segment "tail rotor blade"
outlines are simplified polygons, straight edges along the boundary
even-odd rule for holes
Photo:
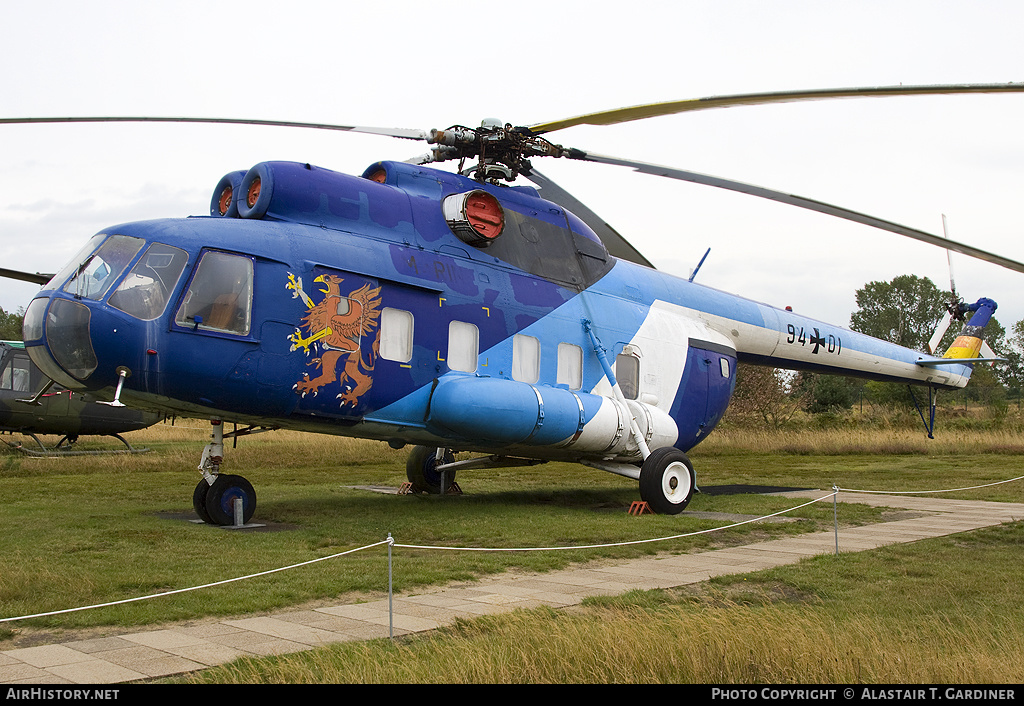
[[[928,352],[934,355],[938,346],[953,320],[952,316],[948,317],[944,317],[940,322],[934,334],[928,343]]]
[[[983,340],[981,344],[980,354],[982,358],[990,359],[994,359],[998,358],[997,354],[993,351],[989,345]],[[989,367],[994,367],[995,361],[989,363]]]

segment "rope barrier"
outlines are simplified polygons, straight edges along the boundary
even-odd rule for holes
[[[0,618],[0,623],[69,613],[130,603],[208,588],[306,566],[386,544],[389,549],[389,559],[392,547],[439,550],[504,552],[576,550],[622,546],[664,541],[725,530],[787,513],[832,497],[837,493],[834,492],[828,495],[782,511],[721,527],[659,538],[617,543],[538,548],[488,548],[452,547],[397,544],[389,533],[387,539],[372,544],[323,557],[291,565],[202,585],[93,605],[14,617]]]
[[[887,494],[891,495],[906,494],[925,494],[955,492],[978,489],[1013,482],[1024,479],[1024,475],[1019,477],[995,482],[987,484],[961,488],[938,490],[916,491],[867,490],[843,488],[838,488],[838,490],[849,492]]]
[[[104,603],[74,608],[8,618],[0,618],[0,623],[32,618],[43,617],[81,611],[97,608],[107,607],[188,592],[271,574],[316,563],[389,543],[390,539],[372,544],[300,563],[243,576],[197,586],[173,590],[165,592]]]

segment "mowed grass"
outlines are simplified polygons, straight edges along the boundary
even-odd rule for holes
[[[394,538],[399,544],[510,548],[557,547],[553,552],[449,552],[396,548],[393,578],[396,591],[469,579],[508,569],[543,571],[581,562],[701,548],[832,527],[832,504],[824,503],[796,510],[793,523],[746,525],[717,533],[659,543],[577,550],[563,548],[656,538],[705,530],[731,522],[683,516],[630,516],[626,511],[639,494],[634,481],[580,466],[563,464],[463,473],[458,479],[466,494],[446,497],[375,493],[367,487],[397,488],[405,479],[405,454],[384,444],[280,431],[243,438],[236,449],[227,448],[224,471],[244,474],[255,484],[259,498],[254,522],[267,523],[266,530],[237,531],[192,522],[191,493],[200,476],[195,470],[209,431],[196,422],[193,428],[159,426],[133,435],[132,444],[152,448],[148,454],[34,459],[9,450],[0,457],[0,617],[13,617],[94,605],[215,582],[317,559]],[[18,625],[61,627],[138,624],[267,610],[346,595],[380,595],[388,586],[386,547],[379,547],[269,576],[156,599],[31,619]],[[797,501],[751,495],[697,496],[690,507],[695,510],[761,515],[794,507]],[[879,511],[853,507],[843,515],[846,523],[872,522]]]
[[[209,432],[202,422],[185,422],[191,428],[159,426],[130,435],[133,445],[152,448],[149,454],[38,459],[0,450],[0,618],[54,611],[195,586],[310,560],[382,541],[390,532],[398,543],[510,548],[611,543],[688,533],[730,524],[687,514],[675,517],[630,516],[625,511],[639,495],[634,481],[575,465],[559,464],[461,473],[458,480],[466,495],[445,498],[375,493],[357,486],[397,487],[404,479],[405,455],[383,444],[288,432],[273,432],[240,439],[237,449],[227,448],[225,471],[246,475],[255,485],[260,499],[254,521],[269,523],[271,531],[233,531],[188,522],[199,457]],[[984,484],[1024,475],[1024,461],[1013,438],[989,432],[927,440],[922,432],[878,431],[853,440],[823,432],[762,436],[725,430],[692,452],[700,485],[751,484],[830,489],[833,484],[852,489],[931,490]],[[238,615],[327,600],[381,596],[387,587],[386,551],[380,547],[270,576],[118,606],[0,624],[0,650],[38,631],[107,626],[132,626],[211,616]],[[540,572],[578,563],[662,552],[683,552],[833,527],[831,501],[796,510],[794,522],[746,525],[669,542],[583,550],[518,553],[462,553],[395,549],[394,578],[397,592],[469,579],[513,568]],[[764,495],[699,495],[688,510],[760,516],[795,506],[798,502]],[[944,496],[1024,502],[1021,481]],[[882,511],[842,503],[839,522],[855,524],[879,520]],[[959,626],[959,604],[949,602],[938,620]],[[815,608],[823,598],[803,587],[799,610]],[[744,601],[739,610],[788,610],[789,602],[768,601],[768,609]],[[554,627],[543,611],[514,620],[540,619],[541,633]],[[966,568],[977,552],[968,549],[953,552]],[[606,670],[569,680],[614,680]],[[693,598],[657,600],[682,611]],[[374,681],[370,674],[337,678],[341,681]],[[724,609],[736,609],[728,592],[718,600]],[[382,646],[384,650],[405,649],[416,640]],[[462,625],[462,631],[496,630],[485,621],[482,628]],[[537,681],[560,681],[557,670]],[[990,604],[992,614],[1005,615],[1004,606]],[[746,644],[738,634],[727,644]],[[613,624],[610,614],[595,621]],[[437,678],[433,667],[424,680]],[[955,576],[944,583],[961,585]]]

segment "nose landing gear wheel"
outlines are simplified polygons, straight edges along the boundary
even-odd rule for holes
[[[234,513],[234,499],[242,499],[242,524],[248,523],[254,513],[256,505],[256,495],[252,485],[243,477],[235,475],[228,475],[220,474],[207,492],[205,503],[206,510],[213,524],[225,526],[231,526],[235,524]]]
[[[193,506],[195,511],[201,520],[208,524],[215,524],[206,508],[206,501],[210,485],[204,478],[199,481],[194,491],[193,498]]]
[[[658,514],[678,514],[683,511],[690,501],[695,487],[695,475],[692,464],[684,453],[673,447],[665,447],[653,451],[644,462],[640,472],[639,486],[641,498]]]

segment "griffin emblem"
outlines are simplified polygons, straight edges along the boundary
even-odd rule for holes
[[[301,325],[289,337],[292,352],[302,348],[308,357],[319,351],[319,356],[311,359],[306,366],[319,366],[320,374],[312,379],[307,372],[292,388],[304,397],[309,393],[317,395],[320,389],[337,381],[343,390],[337,396],[341,406],[357,404],[359,399],[372,385],[372,374],[379,348],[380,288],[366,284],[354,291],[343,294],[340,286],[344,279],[334,274],[319,275],[313,281],[327,286],[318,290],[325,296],[316,304],[303,290],[301,280],[290,273],[287,288],[293,290],[292,298],[301,298],[307,309]],[[363,339],[372,336],[372,342],[364,360]]]

